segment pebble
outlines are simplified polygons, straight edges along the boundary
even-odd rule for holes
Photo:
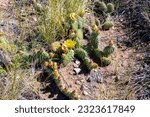
[[[80,65],[81,64],[79,60],[76,60],[75,63],[76,65]]]
[[[77,80],[75,83],[75,84],[80,85],[81,85],[81,82]]]
[[[90,94],[86,91],[83,91],[83,95],[88,95]]]
[[[88,85],[85,85],[85,84],[81,86],[81,89],[82,91],[87,90],[89,89]]]
[[[75,64],[72,66],[75,68],[79,68],[79,65]]]
[[[81,69],[79,68],[74,68],[75,74],[79,74],[81,71]]]

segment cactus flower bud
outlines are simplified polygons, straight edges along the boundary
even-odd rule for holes
[[[49,67],[51,67],[52,68],[54,63],[51,61],[49,63]]]
[[[76,18],[76,14],[75,13],[71,13],[70,15],[70,19],[73,21],[74,21],[78,18]]]
[[[58,78],[59,76],[58,70],[54,70],[54,74],[55,78]]]
[[[53,58],[54,57],[54,53],[50,52],[49,54],[50,58]]]
[[[44,48],[40,48],[40,52],[42,53],[46,50]]]
[[[98,26],[95,24],[93,27],[93,31],[96,32],[100,31],[99,30]]]
[[[45,61],[44,63],[44,67],[48,67],[49,63],[50,62]]]
[[[54,70],[57,70],[58,68],[57,63],[55,61],[53,65]]]

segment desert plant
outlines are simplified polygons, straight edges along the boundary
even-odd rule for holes
[[[66,24],[66,23],[68,20],[68,14],[74,13],[78,14],[82,14],[82,10],[83,12],[85,10],[87,6],[89,1],[87,0],[53,0],[48,0],[46,6],[40,5],[36,5],[40,3],[36,2],[34,3],[36,7],[34,8],[37,9],[41,9],[39,10],[35,10],[38,11],[36,14],[37,18],[37,21],[40,33],[43,35],[43,39],[50,44],[58,39],[63,38],[67,35],[68,27]],[[42,12],[43,13],[39,15],[39,12]]]
[[[69,52],[65,54],[63,54],[62,60],[63,58],[62,62],[63,60],[63,65],[65,66],[71,62],[73,60],[74,56],[74,51],[73,50],[69,50]]]
[[[40,48],[40,50],[38,51],[36,56],[38,61],[39,61],[40,64],[44,62],[45,60],[49,58],[49,54],[46,52],[44,48]]]
[[[109,30],[113,25],[113,23],[111,21],[111,13],[114,11],[115,7],[113,3],[109,3],[107,4],[104,2],[98,1],[97,3],[96,1],[96,6],[97,6],[99,10],[101,10],[103,14],[105,17],[104,21],[105,21],[103,25],[102,24],[102,29],[105,30]]]
[[[82,48],[79,48],[75,50],[75,56],[80,59],[81,59],[84,65],[86,66],[87,70],[90,70],[88,71],[92,70],[92,69],[97,67],[96,63],[93,62],[89,57],[87,52],[85,52],[87,51]]]
[[[112,62],[107,58],[114,52],[115,48],[115,47],[112,40],[110,41],[108,46],[105,47],[103,51],[99,50],[98,45],[99,47],[99,43],[98,38],[99,32],[98,31],[93,29],[93,31],[90,38],[90,45],[89,50],[90,48],[89,53],[90,51],[91,55],[94,55],[94,57],[99,59],[101,66],[107,66]]]
[[[108,15],[103,25],[102,24],[102,29],[105,30],[109,30],[113,25],[113,24],[110,19],[110,15],[108,13]]]

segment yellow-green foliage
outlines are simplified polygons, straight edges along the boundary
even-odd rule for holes
[[[45,38],[46,42],[51,43],[58,39],[58,35],[58,31],[59,33],[62,39],[63,38],[67,35],[67,26],[65,25],[66,23],[68,18],[68,14],[75,12],[77,14],[84,10],[89,2],[88,0],[48,0],[48,5],[44,6],[43,10],[44,10],[42,15],[37,15],[38,23],[40,31],[44,37],[44,40]]]

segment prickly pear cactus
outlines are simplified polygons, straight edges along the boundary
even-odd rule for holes
[[[71,23],[71,28],[72,30],[70,31],[75,33],[70,33],[70,37],[76,38],[74,37],[76,37],[80,39],[83,39],[83,32],[84,22],[84,18],[79,16],[77,18],[73,18],[74,19],[76,20],[73,20],[69,23]],[[70,17],[71,19],[72,19],[72,17]],[[74,35],[75,34],[77,35]]]
[[[81,48],[79,48],[75,50],[75,56],[82,60],[84,60],[87,56],[88,58],[88,53],[83,49]]]
[[[84,18],[79,17],[78,20],[79,29],[83,29],[84,25]]]
[[[75,55],[75,56],[83,61],[83,63],[89,71],[92,70],[92,69],[97,67],[99,65],[97,65],[93,62],[91,61],[89,57],[87,52],[83,49],[82,48],[78,48],[77,50],[76,48]]]
[[[104,12],[107,12],[107,7],[105,3],[103,2],[99,2],[98,5],[99,9]]]
[[[43,63],[45,59],[48,59],[49,58],[49,54],[43,49],[45,48],[41,48],[40,51],[37,52],[37,56],[36,56],[39,62],[39,63]]]
[[[83,29],[78,29],[76,33],[78,39],[79,38],[80,40],[83,39]]]
[[[93,32],[91,35],[90,40],[91,44],[94,49],[98,48],[99,43],[98,38],[99,33],[97,32]]]
[[[98,49],[93,49],[92,53],[93,51],[93,54],[97,57],[95,58],[100,58],[104,56],[104,53]]]
[[[63,65],[65,66],[71,62],[73,60],[74,56],[74,52],[75,51],[71,50],[66,54],[64,54],[63,61]]]
[[[72,21],[71,27],[72,25],[72,29],[76,32],[77,32],[79,28],[79,24],[77,20],[73,22]]]
[[[113,24],[110,19],[110,15],[108,15],[102,27],[103,30],[109,30],[113,25]]]
[[[114,46],[113,42],[110,42],[110,44],[108,46],[104,48],[103,52],[105,57],[109,57],[115,50],[115,46]]]
[[[110,3],[108,3],[107,6],[107,13],[112,13],[114,10],[114,4]]]
[[[104,57],[102,57],[101,59],[100,57],[100,62],[102,63],[100,63],[102,67],[103,67],[107,66],[111,64],[111,62],[108,58]]]

